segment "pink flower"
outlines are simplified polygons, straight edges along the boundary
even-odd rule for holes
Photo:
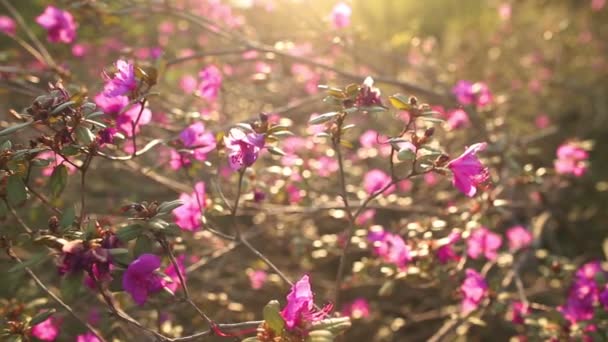
[[[186,93],[190,94],[194,92],[196,90],[197,86],[197,82],[196,78],[190,75],[185,75],[180,78],[179,87]]]
[[[351,24],[350,20],[351,20],[352,11],[351,7],[347,4],[343,2],[340,2],[334,6],[331,13],[331,17],[333,25],[336,29],[341,29],[346,27]]]
[[[138,86],[133,64],[121,59],[115,62],[116,71],[112,78],[106,74],[105,76],[107,80],[104,89],[104,94],[109,97],[121,96],[122,95],[127,95],[134,91]]]
[[[308,275],[304,275],[298,282],[293,285],[290,292],[287,296],[287,303],[281,312],[281,315],[285,321],[288,330],[294,330],[294,328],[299,327],[305,328],[307,326],[313,323],[320,321],[326,317],[332,309],[332,305],[327,305],[319,311],[314,310],[314,295],[312,293]]]
[[[238,128],[233,128],[229,131],[229,135],[224,137],[224,144],[228,150],[229,158],[229,164],[232,170],[236,171],[251,166],[257,159],[261,150],[265,144],[265,135],[252,132],[247,134]]]
[[[438,241],[439,246],[436,251],[436,255],[440,263],[445,264],[451,261],[460,261],[460,256],[456,254],[453,249],[453,245],[461,239],[461,232],[455,231],[447,235],[449,236]]]
[[[47,39],[51,42],[57,43],[55,42],[69,43],[73,42],[76,36],[76,30],[77,26],[72,15],[69,12],[61,10],[53,6],[48,6],[43,13],[36,18],[36,22],[44,28],[47,32]]]
[[[16,31],[16,25],[13,19],[7,16],[1,14],[0,19],[0,32],[1,32],[7,35],[11,36],[15,35]]]
[[[605,6],[606,4],[606,0],[592,0],[591,3],[591,7],[593,11],[598,11],[602,10]]]
[[[205,130],[205,125],[201,122],[196,122],[185,129],[180,133],[179,138],[184,146],[185,147],[189,148],[187,152],[177,151],[171,151],[171,158],[170,165],[175,170],[182,168],[180,167],[191,165],[191,158],[201,161],[206,161],[208,153],[215,149],[216,143],[214,134]]]
[[[163,287],[162,278],[154,272],[159,269],[161,262],[160,258],[158,256],[151,254],[143,254],[130,264],[124,274],[122,283],[125,291],[129,293],[135,302],[139,305],[143,305],[150,294],[160,291]]]
[[[173,215],[176,223],[182,230],[194,231],[198,230],[201,224],[201,219],[206,203],[205,182],[198,182],[195,186],[195,190],[192,194],[182,193],[179,199],[185,204],[173,210]]]
[[[94,100],[98,107],[106,114],[110,115],[114,117],[124,108],[128,105],[129,101],[128,96],[115,96],[111,97],[106,95],[105,93],[101,92],[95,96]]]
[[[76,341],[77,342],[100,342],[100,341],[96,335],[89,331],[85,334],[78,335]]]
[[[500,5],[498,9],[499,17],[502,19],[500,20],[506,21],[510,19],[512,14],[512,9],[511,4],[507,3],[504,3]]]
[[[394,234],[383,230],[382,227],[375,226],[370,229],[368,236],[368,240],[372,243],[372,247],[374,254],[378,255],[383,261],[394,264],[400,268],[404,268],[412,260],[411,249],[398,234]]]
[[[256,270],[251,272],[248,275],[251,287],[251,288],[256,290],[261,289],[266,282],[268,277],[268,273],[262,270]]]
[[[199,72],[199,77],[201,81],[199,85],[199,89],[202,97],[210,101],[215,101],[219,93],[221,87],[222,81],[222,75],[220,70],[216,66],[212,65],[207,67]]]
[[[468,105],[475,104],[476,106],[483,107],[488,105],[493,101],[493,97],[488,87],[485,83],[480,82],[474,83],[464,80],[462,80],[457,82],[456,86],[453,87],[452,91],[455,96],[460,104],[464,105]]]
[[[116,125],[119,130],[125,134],[125,136],[130,137],[135,133],[138,133],[142,125],[145,125],[151,122],[152,115],[151,111],[147,108],[142,109],[142,104],[136,103],[123,113],[116,117]]]
[[[381,93],[379,89],[374,86],[374,81],[371,77],[367,77],[364,81],[358,94],[355,100],[357,107],[363,107],[382,106]]]
[[[535,126],[540,129],[543,129],[549,127],[550,123],[551,124],[549,116],[545,114],[540,114],[542,115],[537,116],[535,120]]]
[[[342,309],[341,314],[355,319],[366,318],[370,316],[370,311],[369,302],[364,298],[357,298],[351,302],[344,305]]]
[[[73,174],[78,170],[75,166],[65,161],[65,159],[61,156],[52,151],[45,151],[39,154],[38,154],[36,159],[45,160],[50,161],[50,164],[42,170],[42,175],[46,177],[50,177],[56,167],[62,164],[65,165],[68,171],[68,174]]]
[[[366,192],[371,195],[381,190],[392,181],[391,176],[381,170],[377,169],[374,169],[367,172],[364,176],[363,183],[363,187]],[[388,194],[394,192],[396,186],[392,185],[383,193]]]
[[[173,263],[170,263],[168,267],[164,269],[164,273],[173,281],[171,282],[163,280],[163,284],[165,288],[169,289],[171,292],[175,293],[177,289],[181,287],[179,276],[177,271]],[[186,275],[184,264],[185,255],[182,255],[176,258],[176,262],[179,268],[179,270],[185,281]]]
[[[464,128],[470,126],[470,123],[468,115],[463,109],[455,109],[447,112],[447,117],[446,124],[449,130],[452,130],[460,128]]]
[[[515,226],[510,228],[506,231],[506,235],[508,240],[509,246],[509,250],[512,252],[528,247],[532,243],[533,237],[531,233],[523,226]]]
[[[453,172],[453,184],[456,188],[470,198],[475,195],[477,191],[477,186],[487,181],[489,177],[488,171],[476,156],[477,152],[482,151],[486,148],[487,144],[485,143],[477,143],[467,148],[463,154],[457,158],[449,162],[446,166]]]
[[[500,247],[502,243],[502,239],[501,236],[488,230],[486,227],[481,227],[476,229],[467,240],[467,253],[472,259],[478,259],[482,254],[489,260],[495,260],[497,257],[497,251]]]
[[[524,317],[530,314],[530,308],[528,304],[524,302],[520,301],[514,301],[511,305],[509,312],[509,317],[512,323],[517,324],[524,324]]]
[[[577,177],[583,176],[586,172],[588,167],[587,162],[589,155],[587,151],[573,143],[564,143],[557,149],[557,160],[554,161],[554,166],[558,174],[571,174]]]
[[[363,225],[367,223],[372,221],[375,216],[377,210],[373,209],[368,209],[364,211],[356,218],[356,224],[359,225]]]
[[[61,320],[52,316],[45,320],[33,326],[30,331],[31,335],[42,341],[55,341],[59,334],[61,324]]]
[[[461,311],[462,315],[467,315],[476,309],[487,296],[488,292],[488,286],[482,275],[472,269],[466,269],[466,277],[460,289],[463,295],[463,298],[461,304]]]
[[[558,307],[558,311],[561,312],[565,319],[573,323],[581,321],[587,321],[593,319],[596,304],[603,304],[601,296],[605,290],[600,293],[600,288],[595,280],[600,274],[603,279],[607,275],[598,261],[593,261],[585,264],[578,269],[573,280],[573,282],[568,292],[568,297],[565,305]]]

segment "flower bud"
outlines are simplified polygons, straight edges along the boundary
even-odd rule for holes
[[[434,127],[429,127],[431,128],[426,129],[424,133],[424,136],[428,138],[432,137],[434,135],[435,129]]]

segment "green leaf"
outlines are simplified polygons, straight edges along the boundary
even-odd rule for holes
[[[444,122],[444,120],[439,118],[432,117],[428,117],[422,116],[424,117],[419,117],[423,120],[429,122],[436,123],[440,123]]]
[[[157,215],[163,215],[171,213],[173,210],[183,205],[183,201],[179,200],[175,200],[173,201],[163,202],[158,206],[157,211]]]
[[[27,193],[25,185],[19,175],[12,175],[9,176],[6,189],[7,193],[7,198],[10,205],[17,205],[23,202],[27,199]]]
[[[45,260],[48,255],[48,253],[44,252],[46,253],[40,253],[36,254],[27,260],[17,264],[10,268],[6,271],[10,273],[14,272],[21,271],[28,267],[30,267],[39,264]]]
[[[87,146],[91,144],[95,139],[95,135],[92,133],[90,129],[84,126],[81,125],[77,127],[75,131],[77,139],[80,143]]]
[[[136,238],[141,234],[143,230],[142,226],[138,224],[133,224],[135,225],[130,225],[122,228],[118,230],[116,234],[117,238],[122,242],[125,243],[132,240]]]
[[[79,152],[80,151],[78,146],[72,145],[68,145],[63,147],[61,153],[66,156],[74,156],[78,154]]]
[[[26,122],[14,125],[4,129],[0,131],[0,136],[4,136],[9,135],[22,129],[26,127],[27,127],[33,123],[33,121],[29,121],[27,122]]]
[[[359,110],[365,112],[370,113],[383,112],[387,111],[387,109],[383,107],[379,106],[373,106],[369,107],[359,107]]]
[[[75,104],[75,102],[73,101],[68,101],[66,102],[61,104],[56,107],[51,111],[51,115],[54,115],[59,113],[70,106]]]
[[[153,251],[155,246],[155,242],[150,238],[146,235],[142,235],[137,238],[134,249],[134,257],[137,257],[143,254],[148,253]]]
[[[310,120],[309,119],[309,124],[314,125],[325,123],[333,119],[342,113],[338,112],[329,112],[320,115]]]
[[[60,221],[60,226],[63,230],[64,229],[71,227],[76,217],[76,212],[74,207],[73,206],[69,206],[63,209],[63,215]]]
[[[58,197],[64,190],[67,183],[68,175],[68,171],[66,165],[61,164],[54,168],[51,176],[49,184],[51,189],[51,193],[54,198]]]
[[[70,301],[77,298],[83,286],[83,273],[77,274],[69,274],[62,278],[60,290],[62,295],[66,300]]]
[[[404,148],[400,150],[399,150],[397,154],[397,156],[398,160],[403,161],[410,161],[416,158],[416,154],[415,152],[408,148]]]
[[[409,103],[409,99],[405,96],[401,94],[396,94],[389,97],[389,100],[392,106],[399,110],[410,110],[413,108],[412,107]]]
[[[270,153],[276,155],[280,156],[284,156],[287,154],[279,148],[274,146],[268,146],[267,149]]]
[[[332,318],[325,319],[314,324],[312,328],[314,330],[321,330],[319,329],[327,330],[333,333],[333,334],[337,334],[341,333],[351,327],[351,322],[350,317],[338,317]]]
[[[285,322],[280,314],[280,303],[276,300],[272,300],[267,303],[263,310],[263,316],[264,320],[270,329],[274,331],[277,336],[281,334],[285,326]]]
[[[47,319],[57,311],[55,309],[51,309],[40,313],[35,316],[29,321],[29,325],[32,326],[36,325],[46,320]]]
[[[2,142],[2,144],[0,144],[0,151],[4,151],[9,150],[12,148],[12,144],[10,140],[5,140],[7,141]]]
[[[307,337],[304,342],[333,342],[334,340],[334,335],[331,331],[327,330],[314,330],[309,332]]]

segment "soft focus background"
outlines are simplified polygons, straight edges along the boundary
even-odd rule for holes
[[[435,137],[452,159],[474,142],[487,141],[490,146],[484,156],[494,184],[477,199],[468,199],[453,190],[448,176],[421,177],[370,204],[376,215],[356,227],[342,297],[345,304],[364,297],[370,311],[356,314],[346,341],[424,341],[434,334],[458,309],[462,272],[456,267],[421,261],[404,272],[383,266],[371,252],[366,241],[367,229],[374,224],[399,233],[411,243],[446,236],[452,228],[467,230],[474,221],[502,234],[506,228],[519,224],[528,227],[536,236],[535,249],[520,271],[530,299],[554,308],[564,302],[573,268],[591,259],[605,260],[608,212],[608,79],[608,8],[604,1],[588,0],[345,1],[352,11],[348,24],[342,26],[333,14],[337,2],[284,0],[50,1],[11,1],[63,71],[66,89],[93,97],[103,89],[103,74],[119,57],[157,69],[160,78],[150,99],[151,121],[141,127],[141,145],[154,138],[173,139],[192,122],[204,122],[207,131],[218,134],[236,123],[256,119],[261,111],[269,114],[271,122],[287,125],[299,140],[287,138],[278,143],[288,157],[265,154],[247,175],[239,222],[251,236],[249,240],[293,280],[310,273],[318,304],[331,302],[346,222],[341,206],[334,149],[322,139],[314,138],[307,122],[313,114],[331,111],[318,84],[342,87],[372,77],[384,96],[399,92],[448,111],[463,108],[470,120],[461,126],[436,125]],[[211,154],[206,163],[197,161],[189,169],[171,167],[171,142],[127,163],[95,160],[88,175],[88,211],[105,225],[116,228],[127,222],[121,207],[132,202],[172,200],[192,191],[195,182],[206,182],[207,220],[229,233],[232,225],[217,187],[230,199],[236,194],[236,175],[227,171],[222,156]],[[184,255],[190,289],[196,302],[218,323],[260,319],[263,306],[271,299],[283,300],[289,288],[249,251],[225,241],[204,230],[185,232],[174,242],[179,255]],[[60,76],[34,59],[12,39],[0,33],[0,127],[5,128],[16,122],[8,110],[23,111]],[[345,138],[353,145],[346,149],[348,192],[363,200],[362,176],[372,168],[387,170],[387,158],[377,143],[359,139],[369,128],[386,135],[398,133],[403,114],[373,113],[351,119],[356,126]],[[175,336],[200,330],[205,323],[182,303],[167,304],[168,294],[162,294],[130,312],[143,323]],[[447,339],[505,340],[524,331],[505,318],[506,309],[496,305],[449,335]],[[23,272],[7,272],[13,263],[5,256],[0,257],[0,308],[46,300]],[[71,12],[78,24],[77,37],[71,44],[48,44],[44,30],[33,21],[50,3]],[[556,149],[567,141],[576,141],[590,151],[587,172],[580,178],[555,174]],[[49,287],[63,292],[77,312],[88,313],[97,297],[85,287],[66,294],[51,257],[32,266]],[[481,108],[460,106],[451,91],[460,79],[486,83],[493,96],[492,105]],[[17,210],[33,229],[45,228],[51,213],[37,201],[29,201]],[[200,71],[215,65],[222,78],[218,97],[204,95],[199,88]],[[137,340],[98,305],[99,325],[121,340]],[[79,177],[72,177],[62,197],[50,200],[60,209],[75,206],[80,196]],[[0,234],[20,242],[19,227],[3,207]],[[81,328],[66,315],[59,340],[71,341]],[[47,178],[38,170],[31,183],[48,194]],[[36,245],[24,244],[18,251],[23,260],[37,253]],[[500,255],[497,273],[513,265],[513,255]],[[21,131],[12,141],[26,144],[37,132]],[[153,242],[140,241],[134,249],[155,251]],[[558,319],[553,311],[530,319]],[[113,155],[121,155],[123,146],[109,148]],[[528,326],[528,335],[542,335]],[[9,15],[1,5],[0,15]],[[26,36],[18,26],[18,36]]]

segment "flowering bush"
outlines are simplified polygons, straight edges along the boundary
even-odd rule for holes
[[[169,341],[226,340],[290,342],[453,340],[462,335],[473,340],[503,339],[555,341],[569,340],[600,341],[608,339],[608,242],[605,238],[606,162],[596,155],[606,143],[606,1],[523,1],[417,2],[313,1],[309,2],[185,0],[157,1],[52,1],[15,2],[0,0],[0,113],[0,247],[4,252],[0,262],[0,339],[10,341]]]

